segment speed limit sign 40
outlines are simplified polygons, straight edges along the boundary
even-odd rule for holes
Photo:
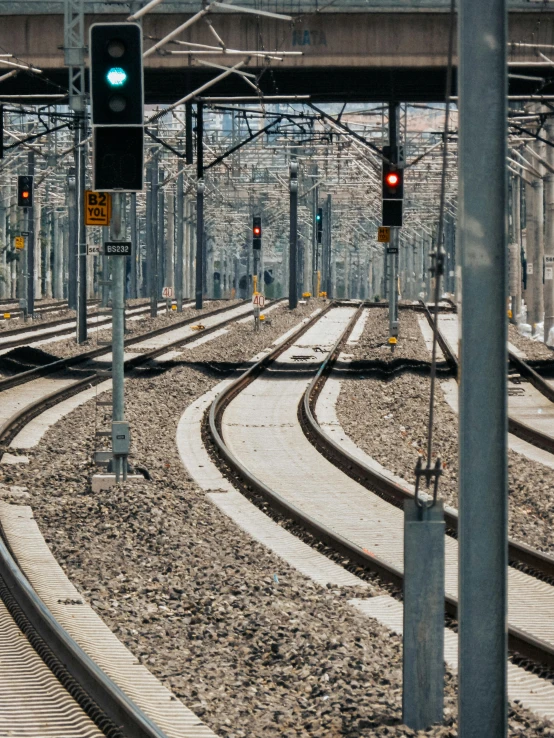
[[[164,286],[162,290],[162,298],[166,299],[173,298],[173,288],[168,286]]]
[[[265,296],[261,294],[254,294],[253,297],[252,302],[254,307],[264,308],[265,304]]]

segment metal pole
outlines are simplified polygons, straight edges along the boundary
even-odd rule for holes
[[[327,248],[326,253],[326,284],[325,289],[328,298],[333,297],[332,276],[331,262],[332,260],[332,197],[329,193],[327,196],[326,217],[326,244]]]
[[[177,242],[176,246],[175,295],[178,312],[182,312],[183,294],[183,282],[184,244],[184,178],[183,171],[180,169],[177,179],[176,206],[176,236]]]
[[[311,291],[313,296],[318,297],[317,292],[318,251],[317,234],[317,223],[316,219],[318,207],[318,186],[315,186],[312,192],[312,271],[312,287]],[[317,164],[314,168],[314,174],[317,174]]]
[[[149,246],[150,264],[151,270],[149,275],[150,299],[150,311],[151,317],[157,317],[158,293],[157,289],[158,281],[158,262],[157,239],[157,207],[158,197],[157,193],[158,187],[158,167],[157,162],[155,159],[150,170],[151,176],[150,213],[147,226],[149,230]]]
[[[86,242],[86,231],[84,219],[84,209],[86,162],[86,144],[82,143],[85,137],[85,120],[81,117],[78,124],[78,136],[80,145],[76,153],[76,196],[77,230],[78,279],[77,304],[77,343],[82,344],[87,340],[87,265]]]
[[[390,248],[387,248],[389,265],[388,273],[389,277],[388,294],[389,292],[389,337],[396,337],[398,334],[398,312],[397,273],[398,259],[399,237],[398,229],[395,227],[391,227],[391,237]],[[389,134],[390,156],[392,163],[398,163],[399,159],[398,152],[398,103],[394,102],[389,102]]]
[[[112,422],[124,421],[124,342],[125,276],[126,256],[112,256],[112,394]],[[121,240],[122,230],[122,212],[124,195],[117,193],[113,193],[112,222],[112,237],[114,241]],[[120,475],[126,476],[126,458],[114,456],[116,479],[120,480]]]
[[[514,241],[517,247],[516,264],[515,269],[517,282],[514,303],[512,307],[513,317],[513,322],[518,323],[521,317],[521,300],[522,284],[521,261],[522,238],[521,229],[521,181],[519,177],[513,177],[513,210],[514,214],[513,221]]]
[[[139,256],[139,249],[137,227],[137,214],[136,193],[131,193],[130,208],[130,218],[131,234],[132,250],[131,263],[130,286],[129,296],[133,299],[137,297],[138,291],[138,273],[137,264]]]
[[[399,239],[398,227],[391,227],[391,240],[389,249],[387,247],[388,255],[388,269],[389,283],[388,287],[389,303],[389,336],[394,337],[398,336],[398,320],[397,316],[398,306],[397,277],[397,253],[394,251],[398,249]]]
[[[203,158],[203,104],[199,103],[197,107],[197,209],[196,236],[196,262],[195,285],[195,294],[196,298],[195,305],[196,309],[202,309],[203,305],[203,266],[204,250],[203,246],[204,236],[204,192],[205,186],[203,178],[204,177]]]
[[[34,313],[35,289],[35,246],[34,223],[34,208],[26,208],[28,239],[27,264],[27,312],[32,318]],[[28,171],[29,175],[34,175],[34,151],[28,152]]]
[[[289,263],[289,308],[294,310],[297,306],[297,266],[298,210],[298,182],[297,178],[298,170],[298,165],[295,161],[290,164],[290,240]]]
[[[459,499],[459,738],[503,738],[507,733],[507,499],[507,318],[506,314],[507,190],[506,172],[507,18],[506,0],[462,0],[459,11],[459,131],[459,239],[462,273],[461,332],[459,406],[460,487]]]
[[[169,191],[166,198],[167,206],[167,233],[165,247],[165,274],[164,285],[172,289],[174,295],[175,273],[175,266],[174,262],[175,248],[175,197],[173,192]],[[167,304],[168,311],[171,309],[172,298],[168,298]]]
[[[74,311],[77,307],[77,284],[78,280],[77,269],[77,231],[76,180],[76,169],[72,166],[68,172],[68,230],[69,228],[68,240],[68,307]],[[59,247],[56,241],[53,248],[54,250],[54,261],[53,292],[54,297],[59,297],[58,292],[59,288],[57,284],[56,265],[57,261],[62,258],[59,252]],[[78,142],[76,130],[76,136],[75,141]]]
[[[544,342],[550,346],[554,346],[554,331],[551,337],[551,331],[554,326],[554,201],[554,175],[548,170],[544,179],[545,201],[545,224],[544,255],[545,259],[544,270]],[[549,140],[554,144],[554,123],[548,118],[545,125],[545,133]],[[546,147],[546,160],[554,169],[554,149],[550,145]]]
[[[203,305],[203,250],[204,196],[204,182],[200,179],[197,184],[197,207],[196,230],[196,259],[195,282],[195,293],[196,297],[195,306],[196,309],[202,309]]]
[[[157,208],[157,239],[158,265],[157,300],[161,299],[163,287],[166,283],[166,251],[164,247],[165,227],[165,192],[163,186],[165,178],[164,170],[160,167],[158,174],[158,194],[156,206]]]

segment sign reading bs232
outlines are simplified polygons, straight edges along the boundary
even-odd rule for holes
[[[85,225],[90,226],[109,226],[111,218],[111,194],[104,192],[98,192],[87,190],[85,192]]]
[[[132,255],[132,242],[115,241],[117,242],[104,242],[104,254],[106,255],[117,256],[115,255],[123,256]]]

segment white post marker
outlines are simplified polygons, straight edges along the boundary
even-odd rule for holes
[[[166,299],[166,315],[170,312],[172,308],[171,304],[173,297],[174,292],[173,287],[169,286],[164,286],[162,290],[162,298]]]
[[[255,292],[252,297],[252,301],[254,313],[254,328],[255,332],[259,331],[260,317],[260,313],[261,309],[265,306],[265,296],[259,292]]]

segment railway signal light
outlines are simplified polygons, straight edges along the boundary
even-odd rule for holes
[[[384,200],[402,200],[404,195],[403,190],[403,172],[395,165],[384,162],[383,167],[383,182],[382,195]]]
[[[383,161],[382,178],[382,225],[386,226],[401,227],[403,223],[403,208],[404,186],[403,170],[395,163],[397,155],[396,148],[394,151],[389,147],[385,147],[383,153],[393,161]]]
[[[317,243],[322,243],[323,221],[323,208],[318,208],[316,215],[316,227]]]
[[[253,216],[253,249],[257,250],[261,250],[261,241],[262,231],[261,216]]]
[[[144,111],[142,44],[142,30],[136,23],[97,23],[90,28],[91,104],[93,131],[93,169],[94,189],[98,191],[138,191],[143,189],[143,133]]]
[[[33,207],[33,175],[18,175],[17,202],[18,206],[23,207]]]

